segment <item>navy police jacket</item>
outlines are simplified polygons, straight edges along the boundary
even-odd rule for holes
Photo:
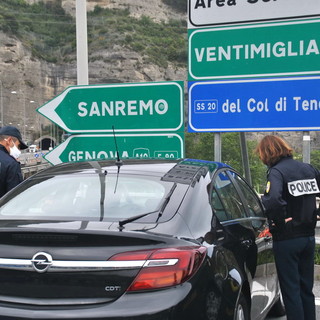
[[[0,145],[0,197],[4,196],[3,195],[23,181],[23,180],[20,163],[11,156],[10,156],[8,152],[4,146]]]
[[[318,170],[308,164],[294,160],[292,157],[284,157],[269,169],[267,185],[265,192],[262,199],[270,225],[270,229],[274,240],[282,240],[299,237],[308,236],[313,236],[317,219],[316,202],[316,197],[320,195],[320,174]]]

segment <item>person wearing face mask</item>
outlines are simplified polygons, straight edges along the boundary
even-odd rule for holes
[[[21,170],[20,162],[17,160],[22,152],[20,151],[29,147],[23,142],[20,131],[16,127],[10,126],[5,126],[0,129],[0,197],[1,197],[16,186],[23,181],[23,178]]]

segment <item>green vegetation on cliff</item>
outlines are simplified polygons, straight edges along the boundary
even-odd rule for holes
[[[75,52],[75,32],[76,32],[74,20],[70,15],[65,14],[64,10],[58,5],[54,3],[45,4],[41,2],[37,4],[28,5],[24,0],[1,0],[0,5],[0,29],[7,33],[15,36],[20,39],[25,46],[29,48],[36,57],[43,59],[49,62],[56,62],[63,61],[64,57],[68,54]]]
[[[186,67],[187,55],[187,33],[185,21],[172,20],[167,23],[163,22],[159,23],[154,22],[151,18],[144,16],[138,19],[129,16],[129,9],[121,10],[102,9],[97,6],[94,11],[88,14],[88,29],[89,49],[91,53],[104,49],[112,48],[115,43],[137,52],[144,56],[146,61],[165,67],[170,62]]]
[[[187,36],[186,21],[172,20],[168,22],[157,23],[148,17],[134,18],[129,15],[129,9],[120,10],[116,9],[103,9],[97,6],[93,12],[88,13],[88,33],[89,55],[104,50],[112,50],[115,45],[123,46],[140,53],[148,61],[164,67],[170,62],[177,65],[186,66],[187,56]],[[15,36],[21,40],[25,46],[30,48],[34,56],[49,62],[59,63],[76,59],[76,32],[75,19],[66,13],[57,2],[45,4],[41,2],[29,5],[23,0],[0,0],[0,30]],[[177,11],[182,9],[181,3],[186,4],[186,0],[170,3]]]

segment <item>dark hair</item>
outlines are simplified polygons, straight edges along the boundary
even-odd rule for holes
[[[0,135],[0,141],[2,141],[9,138],[9,136],[5,135]]]
[[[256,149],[256,152],[263,163],[269,166],[272,166],[277,163],[280,159],[285,157],[292,156],[293,150],[283,139],[277,136],[271,135],[267,135],[260,141]]]

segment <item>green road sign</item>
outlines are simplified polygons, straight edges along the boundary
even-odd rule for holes
[[[136,158],[148,158],[171,159],[184,158],[184,133],[164,134],[117,134],[116,138],[112,135],[99,135],[93,134],[75,135],[71,136],[65,141],[59,145],[49,153],[45,155],[45,159],[54,165],[66,162],[74,162],[99,159],[117,159],[115,139],[119,150],[119,155],[121,159]]]
[[[77,86],[69,87],[58,96],[44,105],[36,110],[68,132],[73,133],[103,133],[112,132],[112,127],[118,132],[148,132],[183,131],[183,81],[178,82],[156,82],[133,84],[124,84]]]
[[[189,34],[189,80],[197,80],[270,76],[307,75],[320,73],[320,20],[302,20],[300,21],[292,21],[277,23],[255,24],[238,26],[191,30]]]
[[[188,11],[189,15],[188,28],[206,27],[228,23],[241,23],[268,20],[310,17],[315,16],[320,14],[320,9],[319,0],[245,0],[240,1],[232,0],[188,0]]]

